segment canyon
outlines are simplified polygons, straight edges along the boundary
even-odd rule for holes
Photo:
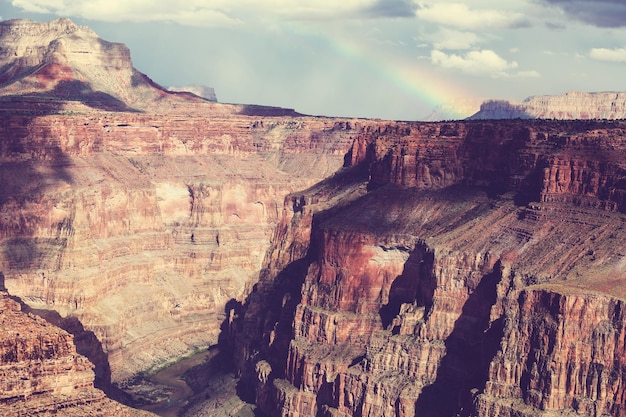
[[[187,380],[195,394],[183,415],[243,415],[242,400],[257,407],[256,415],[341,417],[354,416],[626,416],[626,333],[625,322],[626,122],[602,120],[504,120],[436,122],[405,122],[304,116],[289,109],[212,102],[190,94],[167,91],[133,68],[127,47],[99,40],[93,32],[64,19],[42,24],[28,21],[1,22],[2,56],[0,95],[0,273],[1,369],[0,415],[151,415],[122,405],[122,389],[137,375],[149,374],[185,355],[217,345],[235,376],[222,384],[233,391],[210,399],[202,391],[214,369],[198,366]]]

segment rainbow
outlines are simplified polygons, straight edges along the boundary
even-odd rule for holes
[[[386,82],[397,87],[413,98],[416,102],[429,109],[433,109],[444,104],[452,110],[455,104],[459,104],[457,111],[459,116],[463,115],[466,111],[460,103],[470,100],[477,96],[468,87],[437,72],[423,62],[417,57],[413,60],[401,57],[387,55],[368,49],[362,44],[355,41],[350,37],[336,33],[322,32],[310,29],[303,25],[293,25],[292,29],[302,35],[314,37],[324,42],[325,46],[338,55],[361,66],[365,66],[379,75]]]

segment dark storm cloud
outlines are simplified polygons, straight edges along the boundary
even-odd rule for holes
[[[418,7],[412,0],[377,0],[376,3],[369,7],[364,11],[367,16],[376,17],[415,17],[415,13]]]
[[[626,1],[622,0],[538,0],[543,3],[553,5],[560,8],[569,15],[581,21],[600,27],[619,27],[626,26]]]

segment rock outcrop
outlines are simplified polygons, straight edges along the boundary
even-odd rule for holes
[[[357,138],[347,159],[350,166],[338,175],[286,200],[285,214],[257,286],[231,325],[236,364],[243,379],[254,388],[249,394],[266,414],[273,416],[415,416],[521,416],[581,414],[623,416],[626,388],[623,370],[624,324],[622,315],[623,283],[624,207],[622,182],[626,173],[622,160],[625,141],[622,122],[540,122],[509,121],[390,125],[373,138]]]
[[[47,416],[58,415],[59,411],[65,416],[148,416],[153,414],[128,408],[106,397],[104,392],[94,387],[94,373],[92,363],[85,357],[77,353],[72,335],[50,324],[38,316],[23,312],[19,302],[11,298],[6,291],[0,291],[0,416]]]
[[[552,119],[563,120],[580,119],[584,120],[595,119],[626,119],[626,92],[600,92],[596,93],[574,92],[569,92],[562,95],[550,96],[546,95],[529,97],[520,103],[511,102],[504,100],[489,100],[484,102],[477,113],[468,118],[472,120],[501,119]]]
[[[374,123],[366,121],[337,121],[332,119],[281,117],[291,111],[259,106],[225,105],[198,99],[188,100],[141,82],[114,100],[128,99],[122,107],[97,105],[87,97],[67,89],[33,84],[25,95],[11,95],[16,83],[26,83],[43,69],[61,61],[73,69],[68,78],[83,77],[92,90],[114,97],[108,81],[134,75],[126,47],[98,40],[94,33],[63,19],[44,24],[26,21],[3,22],[0,27],[7,44],[5,70],[9,72],[0,102],[0,266],[8,289],[34,309],[56,311],[61,318],[72,317],[101,343],[107,361],[96,358],[96,374],[116,383],[196,349],[216,344],[227,302],[243,299],[256,279],[273,230],[280,217],[284,195],[317,182],[340,167],[354,135]],[[136,104],[143,91],[158,99],[143,101],[144,112],[126,111]],[[93,44],[107,46],[106,50],[86,48]],[[51,96],[51,91],[70,95]]]
[[[167,95],[166,91],[154,83],[146,76],[133,68],[129,49],[123,44],[107,42],[101,39],[89,28],[77,26],[68,19],[59,19],[46,23],[42,23],[25,20],[12,20],[0,22],[0,41],[3,46],[0,52],[0,95],[29,95],[67,100],[79,100],[93,107],[111,110],[120,110],[144,107],[146,103],[151,103],[160,98]]]

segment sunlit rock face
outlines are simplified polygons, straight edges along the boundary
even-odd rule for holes
[[[81,99],[93,105],[114,109],[143,107],[142,102],[149,102],[164,95],[161,89],[145,76],[133,68],[129,49],[123,44],[107,42],[101,39],[89,28],[77,26],[68,19],[59,19],[46,23],[42,23],[25,20],[13,20],[0,22],[0,37],[3,47],[0,53],[0,80],[3,84],[1,95],[17,94],[21,95],[28,94],[66,99]]]
[[[216,344],[227,301],[242,300],[256,280],[274,227],[282,215],[284,197],[291,191],[305,188],[340,168],[354,136],[368,128],[372,122],[279,116],[292,111],[258,106],[220,105],[186,95],[172,94],[149,82],[138,82],[126,46],[102,41],[91,31],[62,19],[48,23],[17,21],[1,22],[5,81],[0,102],[0,268],[8,289],[33,308],[51,310],[76,318],[95,335],[107,357],[112,382],[118,382],[197,348]],[[83,83],[90,90],[68,88],[64,81]]]
[[[351,167],[313,187],[286,200],[285,213],[265,262],[264,274],[231,327],[235,361],[257,404],[269,415],[378,416],[452,416],[465,413],[482,416],[522,416],[579,413],[587,415],[624,415],[623,336],[625,331],[621,304],[626,292],[620,277],[624,271],[622,248],[625,242],[622,157],[624,150],[623,123],[508,121],[389,125],[376,138],[357,138],[346,159]]]
[[[87,111],[48,116],[6,115],[2,129],[5,136],[0,171],[3,181],[0,224],[2,236],[0,264],[10,291],[32,305],[74,315],[97,334],[109,356],[114,382],[196,347],[216,343],[226,303],[233,298],[242,301],[248,287],[256,281],[274,227],[282,215],[284,197],[290,192],[304,188],[339,169],[351,144],[352,130],[336,129],[334,120],[312,119],[266,119],[244,116],[212,117],[209,121],[204,114],[165,116]]]
[[[132,409],[111,400],[105,396],[104,392],[94,387],[94,373],[92,363],[85,357],[77,353],[72,335],[50,324],[38,316],[23,312],[19,303],[11,298],[5,291],[0,291],[0,415],[6,416],[55,415],[60,411],[67,416],[148,416],[153,414]]]

